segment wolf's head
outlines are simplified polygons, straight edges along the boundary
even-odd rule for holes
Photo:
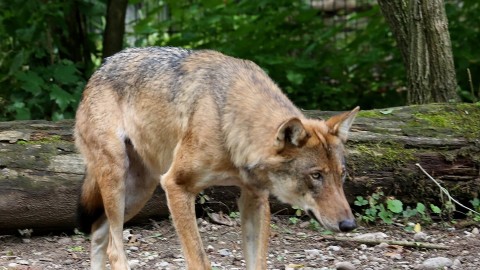
[[[263,165],[264,177],[268,177],[271,183],[271,192],[282,201],[302,208],[326,228],[337,231],[350,231],[356,227],[355,220],[344,194],[343,185],[346,175],[344,152],[344,144],[347,139],[349,130],[353,121],[359,110],[358,106],[353,110],[333,117],[325,121],[315,120],[301,120],[297,118],[293,118],[285,122],[278,128],[273,146],[276,150],[276,154]]]

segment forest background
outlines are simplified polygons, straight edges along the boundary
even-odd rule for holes
[[[264,69],[298,106],[304,109],[345,110],[360,105],[363,109],[380,108],[405,105],[407,84],[405,68],[393,36],[375,0],[341,1],[344,5],[330,6],[320,5],[321,1],[261,0],[253,1],[217,0],[169,0],[159,1],[119,0],[79,0],[75,1],[43,0],[13,0],[0,2],[0,120],[44,119],[57,120],[73,118],[85,83],[104,58],[120,48],[136,46],[178,46],[195,49],[202,48],[214,49],[229,55],[254,61]],[[447,0],[445,6],[452,45],[459,95],[463,102],[476,102],[480,97],[480,15],[480,4],[478,0]],[[116,16],[112,4],[117,8],[123,4],[126,11],[123,28],[106,29],[107,16]],[[123,35],[118,44],[103,42],[118,34]]]

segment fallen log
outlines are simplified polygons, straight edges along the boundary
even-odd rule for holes
[[[473,104],[433,104],[429,105],[402,107],[381,110],[361,111],[352,128],[348,144],[348,178],[345,184],[346,195],[351,203],[358,194],[365,197],[380,189],[388,196],[394,196],[406,203],[435,201],[439,198],[440,190],[414,164],[419,163],[459,200],[467,201],[479,195],[480,187],[480,106]],[[84,170],[84,165],[73,144],[72,132],[73,120],[55,122],[41,121],[16,121],[0,123],[0,234],[14,231],[20,229],[31,228],[35,231],[44,230],[64,230],[73,228],[76,205]],[[201,202],[196,205],[201,210],[221,211],[225,212],[236,211],[235,201],[238,196],[237,188],[216,187],[206,191]],[[168,217],[168,211],[163,193],[159,188],[154,197],[134,220],[139,221],[154,217]],[[272,212],[280,212],[292,208],[272,199]],[[334,112],[304,111],[310,117],[326,118]]]

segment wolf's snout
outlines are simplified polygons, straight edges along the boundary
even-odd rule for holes
[[[352,230],[356,228],[357,227],[356,223],[354,219],[346,219],[348,220],[344,220],[339,223],[339,228],[341,232],[347,232]]]

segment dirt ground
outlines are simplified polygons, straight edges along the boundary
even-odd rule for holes
[[[422,233],[407,232],[401,225],[361,227],[351,233],[334,235],[349,238],[349,241],[332,240],[331,236],[313,228],[308,221],[292,224],[288,217],[274,216],[272,220],[268,265],[268,269],[362,269],[369,270],[392,269],[480,269],[480,236],[478,232],[479,223],[462,229],[456,229],[438,225],[434,225],[422,229]],[[53,234],[28,238],[16,236],[0,236],[0,270],[9,269],[27,270],[54,269],[89,269],[89,242],[87,237],[81,235]],[[127,228],[124,233],[125,243],[131,269],[185,269],[185,264],[175,232],[169,220],[153,221],[149,224]],[[241,231],[236,219],[233,226],[215,224],[199,218],[199,226],[207,252],[212,263],[212,269],[245,269],[241,248]],[[444,245],[449,249],[412,248],[399,245],[379,243],[390,240],[414,241],[414,238],[431,244]],[[358,238],[380,239],[377,244],[362,244]]]

